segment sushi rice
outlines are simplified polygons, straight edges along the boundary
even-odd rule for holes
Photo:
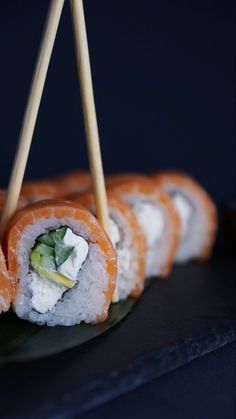
[[[31,220],[22,230],[15,248],[10,250],[10,270],[14,267],[17,261],[18,269],[16,273],[18,280],[13,306],[16,313],[19,317],[42,325],[46,324],[50,326],[61,325],[71,325],[78,324],[82,321],[87,323],[100,321],[106,318],[111,297],[115,286],[116,272],[116,257],[112,244],[95,218],[85,209],[80,208],[80,212],[85,212],[89,222],[69,216],[59,217],[55,216],[39,217],[34,213],[34,204],[24,210],[26,218],[29,211],[32,211]],[[55,232],[62,227],[66,227],[65,237],[69,234],[72,247],[77,239],[79,246],[75,246],[71,254],[60,267],[57,273],[69,282],[69,287],[43,276],[39,275],[30,262],[37,240],[44,235],[50,232]],[[40,209],[40,203],[36,204],[39,211],[53,212],[53,203],[49,204],[45,202]],[[21,224],[21,219],[17,219],[15,227],[13,219],[13,231],[18,229]],[[69,213],[73,213],[73,207],[77,205],[67,202]],[[78,256],[82,251],[83,256],[78,265]],[[69,273],[70,279],[64,275]],[[72,254],[77,249],[77,255]],[[73,268],[76,273],[73,278]]]

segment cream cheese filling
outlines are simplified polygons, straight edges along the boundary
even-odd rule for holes
[[[164,217],[161,210],[152,204],[147,202],[138,202],[133,205],[132,209],[142,230],[146,240],[147,245],[150,249],[161,237],[164,229]]]
[[[110,217],[109,216],[110,234],[112,243],[116,250],[117,258],[117,280],[122,277],[127,276],[127,272],[129,271],[131,260],[130,253],[129,249],[121,246],[121,237],[119,228],[115,221]]]
[[[36,272],[32,270],[31,276],[31,280],[29,287],[32,293],[31,303],[33,308],[40,313],[45,313],[54,307],[58,300],[60,300],[64,293],[68,288],[49,279],[41,276]],[[80,236],[75,235],[70,228],[67,228],[65,235],[63,239],[63,244],[74,247],[73,251],[67,259],[58,267],[57,272],[69,278],[76,283],[79,279],[79,272],[88,254],[89,247],[87,242]]]
[[[181,223],[181,239],[185,238],[186,234],[187,234],[189,229],[190,221],[192,215],[193,209],[189,201],[184,196],[182,193],[174,192],[171,196],[175,207],[179,215]]]

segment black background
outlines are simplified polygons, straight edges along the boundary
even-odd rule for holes
[[[148,171],[163,167],[173,167],[189,171],[206,187],[219,204],[235,197],[235,85],[235,34],[233,1],[229,0],[130,0],[126,1],[84,0],[104,167],[106,172],[129,171]],[[66,1],[50,66],[26,173],[27,178],[48,177],[67,170],[88,167],[68,1]],[[129,394],[95,412],[86,414],[83,418],[106,417],[124,412],[124,407],[130,406],[130,414],[142,418],[147,414],[164,418],[210,418],[234,417],[235,409],[234,391],[235,383],[235,348],[220,357],[213,351],[211,361],[202,359],[170,374],[144,388]],[[0,0],[0,126],[1,132],[0,165],[2,186],[7,185],[27,96],[48,6],[50,0]],[[21,417],[20,407],[40,403],[51,383],[50,376],[56,381],[43,402],[51,402],[51,391],[62,397],[60,374],[64,372],[63,388],[79,379],[73,361],[80,367],[81,363],[77,353],[65,355],[64,362],[54,357],[37,366],[23,365],[17,369],[14,365],[10,371],[6,367],[1,398],[8,393],[6,417],[10,417],[9,409],[16,412],[15,418]],[[186,322],[178,321],[178,327],[172,325],[173,318],[177,323],[178,318],[165,316],[170,331],[192,332],[194,323],[224,321],[222,301],[219,297],[213,305],[205,295],[215,296],[208,282],[220,289],[207,267],[200,279],[205,286],[197,298],[212,312],[203,311],[194,296],[193,309],[200,310],[200,314],[189,320],[189,313],[196,314],[189,307],[189,293],[183,291],[194,279],[193,274],[182,278],[184,289],[177,280],[176,289],[188,301],[187,308],[177,306],[177,313],[186,313]],[[142,301],[115,333],[101,342],[112,342],[112,335],[119,343],[112,348],[119,349],[123,357],[130,356],[128,341],[135,342],[134,337],[139,334],[137,315],[143,320],[145,313],[150,342],[159,343],[160,331],[167,335],[167,327],[154,329],[159,338],[155,340],[148,330],[151,318],[159,320],[148,301]],[[226,280],[223,284],[227,288],[227,274],[215,265],[216,272]],[[152,299],[158,314],[161,309],[152,294],[146,294]],[[36,387],[36,396],[28,397],[27,379],[33,395]],[[127,335],[125,339],[119,339],[118,331]],[[169,305],[171,310],[176,308],[175,301]],[[140,343],[147,346],[140,333]],[[160,299],[165,296],[167,288],[163,294],[157,293]],[[103,352],[99,343],[94,349]],[[101,368],[95,355],[92,360]],[[171,295],[181,302],[175,291]],[[44,384],[40,388],[39,374]],[[224,308],[225,316],[232,315]],[[169,309],[164,300],[163,309]],[[229,266],[223,262],[221,268]],[[139,309],[146,303],[144,311]],[[81,349],[87,354],[87,347]],[[199,287],[199,277],[195,280]],[[12,393],[15,401],[12,405]]]
[[[130,171],[146,171],[167,167],[171,167],[189,171],[209,190],[218,203],[231,199],[235,194],[235,169],[234,114],[235,108],[234,13],[232,1],[134,0],[125,1],[85,0],[85,8],[98,118],[105,172]],[[77,77],[69,5],[66,1],[50,66],[26,173],[27,178],[47,177],[68,170],[87,167],[87,160],[78,82]],[[9,176],[40,39],[48,7],[49,0],[11,0],[0,2],[0,49],[1,55],[0,78],[0,113],[1,147],[0,152],[1,186],[6,186]]]

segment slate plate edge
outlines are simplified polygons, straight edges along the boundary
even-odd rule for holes
[[[123,369],[119,370],[114,370],[104,377],[100,378],[78,387],[68,393],[63,394],[61,399],[57,400],[55,404],[51,403],[45,403],[32,417],[30,413],[25,419],[41,419],[42,416],[57,419],[68,419],[72,417],[77,417],[143,385],[177,368],[185,365],[196,359],[223,347],[228,344],[236,341],[236,324],[229,326],[223,326],[211,329],[201,336],[190,338],[171,347],[159,350],[140,357]]]

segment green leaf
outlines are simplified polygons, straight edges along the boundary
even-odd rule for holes
[[[42,235],[37,238],[37,242],[39,242],[45,244],[45,245],[54,247],[54,242],[52,238],[51,238],[49,234],[46,234]]]
[[[52,239],[55,244],[59,241],[60,242],[61,242],[65,235],[67,228],[68,227],[62,227],[54,231],[51,231],[49,234],[50,238]]]
[[[55,244],[55,259],[57,267],[58,267],[64,263],[68,258],[70,256],[74,249],[74,246],[66,246],[58,242],[58,243]]]
[[[38,242],[51,247],[54,247],[56,241],[57,243],[58,239],[60,241],[63,239],[67,229],[67,227],[66,226],[50,232],[47,234],[42,235],[37,238],[37,242]]]

